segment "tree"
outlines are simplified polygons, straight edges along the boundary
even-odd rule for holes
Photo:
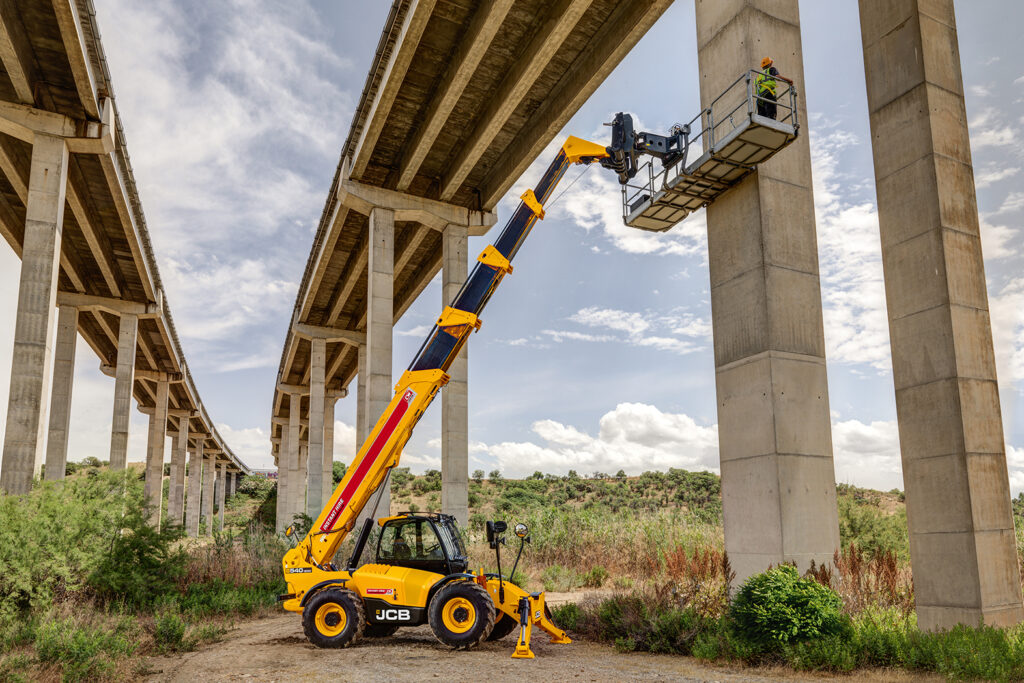
[[[627,477],[626,472],[625,474],[624,470],[620,469],[616,474],[615,477],[616,479],[621,481],[626,479]]]
[[[536,480],[542,480],[544,477],[543,473],[539,471],[535,471],[531,477],[529,478]]]
[[[332,467],[332,479],[334,486],[337,486],[345,475],[347,470],[347,467],[344,462],[334,461]]]
[[[484,478],[485,474],[483,470],[477,468],[472,474],[472,478],[477,484],[481,483]]]
[[[502,475],[500,471],[496,469],[491,471],[488,475],[488,479],[492,482],[499,482],[503,480]]]

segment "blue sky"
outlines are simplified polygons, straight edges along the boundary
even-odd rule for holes
[[[217,427],[239,455],[255,467],[268,467],[270,402],[284,336],[312,238],[389,4],[360,2],[241,0],[140,3],[129,0],[95,0],[130,153],[169,300],[193,375]],[[500,469],[512,477],[540,470],[554,473],[717,467],[717,434],[704,218],[700,212],[661,236],[622,227],[617,183],[612,175],[592,168],[547,212],[484,315],[484,327],[469,343],[471,469]],[[856,1],[802,2],[801,13],[811,145],[837,481],[885,488],[902,487]],[[1023,9],[1009,1],[957,3],[958,26],[1012,486],[1024,491],[1024,261],[1020,226],[1024,213],[1024,50],[1018,35]],[[615,111],[631,110],[645,130],[658,131],[693,117],[699,109],[693,3],[677,0],[498,206],[502,223],[566,134],[602,141]],[[113,382],[98,372],[98,361],[84,343],[79,345],[71,428],[71,458],[107,455]],[[405,367],[441,304],[439,280],[434,280],[395,328],[395,375]],[[0,257],[0,359],[11,355],[19,260],[4,246]],[[440,406],[433,407],[407,448],[404,462],[419,470],[440,465]],[[350,460],[354,447],[354,393],[337,405],[336,458]],[[146,418],[134,414],[130,457],[143,459]],[[0,361],[0,409],[6,410],[9,367]],[[490,241],[481,237],[470,244],[473,254]]]

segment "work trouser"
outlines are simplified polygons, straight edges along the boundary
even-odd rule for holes
[[[776,120],[777,112],[777,99],[775,94],[768,90],[764,90],[758,93],[757,110],[758,115]]]

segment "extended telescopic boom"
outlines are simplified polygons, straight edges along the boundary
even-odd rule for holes
[[[402,450],[419,419],[438,391],[448,380],[447,371],[472,332],[481,326],[480,315],[504,276],[512,271],[511,263],[536,221],[544,217],[544,206],[571,163],[587,164],[608,159],[609,153],[604,146],[570,136],[535,187],[521,195],[521,202],[494,244],[485,248],[478,258],[477,264],[450,305],[445,308],[413,360],[396,385],[393,399],[384,411],[307,535],[284,559],[285,572],[308,563],[323,568],[331,561],[338,547],[352,529],[371,496],[385,481],[390,470],[398,465]]]

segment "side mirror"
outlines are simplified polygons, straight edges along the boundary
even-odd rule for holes
[[[527,525],[521,523],[515,524],[514,531],[515,535],[520,538],[524,538],[528,535],[529,531]]]

